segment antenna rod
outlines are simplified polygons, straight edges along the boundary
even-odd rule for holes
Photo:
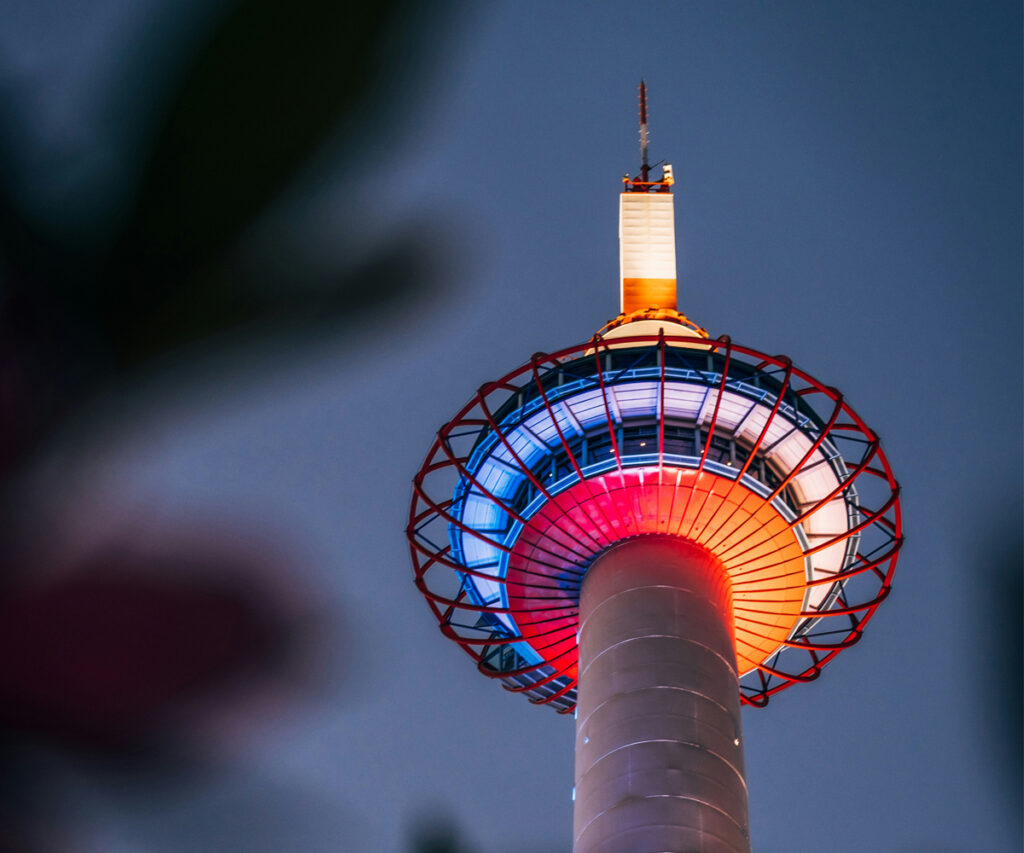
[[[646,89],[644,80],[642,79],[640,85],[640,129],[639,134],[640,138],[642,159],[641,166],[641,182],[647,183],[649,179],[648,150],[648,131],[647,122]]]

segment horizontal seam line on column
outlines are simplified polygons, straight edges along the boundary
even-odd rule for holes
[[[677,585],[665,584],[648,584],[650,585],[637,586],[614,593],[606,597],[597,605],[589,611],[588,618],[608,603],[619,597],[633,592],[654,589],[661,589],[678,590],[684,592],[692,593],[697,597],[715,606],[715,600],[694,590]],[[586,618],[580,624],[581,631],[586,622]]]
[[[694,695],[705,699],[718,707],[731,717],[731,710],[706,694],[695,689],[676,685],[652,685],[633,691],[629,693],[637,693],[647,690],[655,689],[660,690],[676,690]],[[614,698],[623,694],[615,694],[593,708],[582,720],[577,719],[577,729],[579,730],[590,718],[593,714],[610,702]],[[740,692],[737,686],[737,694]]]
[[[579,781],[592,769],[607,757],[621,750],[647,743],[678,743],[696,748],[718,759],[732,770],[740,780],[745,792],[748,789],[743,773],[722,755],[698,743],[672,738],[652,738],[641,740],[622,745],[610,750],[591,763],[589,769],[580,775]]]
[[[652,637],[657,638],[674,639],[706,649],[724,663],[733,674],[738,678],[738,665],[734,662],[730,664],[728,660],[713,648],[698,640],[673,634],[659,634],[646,634],[625,639],[603,649],[588,662],[587,666],[579,671],[577,682],[581,680],[585,672],[605,653],[625,644]]]
[[[647,799],[668,798],[686,800],[703,805],[722,815],[737,828],[744,838],[748,837],[747,831],[732,816],[722,809],[704,800],[691,796],[682,795],[660,794],[662,795],[645,796],[636,799]],[[616,808],[614,806],[603,810],[588,821],[574,837],[574,845],[585,832],[590,825],[604,814]],[[658,823],[650,825],[665,826],[681,826],[678,824],[672,824]],[[694,827],[703,833],[707,831]]]
[[[684,828],[697,834],[709,837],[728,845],[734,853],[750,853],[750,845],[749,836],[740,829],[741,834],[746,843],[740,848],[734,848],[729,839],[723,838],[720,834],[704,828],[690,827],[678,827],[678,825],[660,822],[658,823],[645,824],[641,827],[633,827],[604,836],[601,840],[605,842],[618,838],[636,830],[656,827],[675,828]],[[670,850],[658,850],[651,853],[678,853],[678,851]],[[731,821],[734,825],[738,826],[735,821]]]

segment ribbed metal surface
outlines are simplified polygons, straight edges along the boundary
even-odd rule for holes
[[[573,853],[656,853],[702,851],[709,853],[746,853],[750,851],[737,673],[731,624],[732,608],[729,577],[715,557],[700,546],[678,538],[650,536],[628,540],[605,553],[589,568],[581,590]]]

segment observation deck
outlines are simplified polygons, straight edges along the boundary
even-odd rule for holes
[[[858,641],[864,625],[887,594],[901,537],[898,488],[875,435],[836,391],[794,367],[785,356],[770,356],[707,334],[672,311],[659,309],[610,325],[589,342],[548,355],[539,354],[510,374],[485,386],[439,434],[415,482],[408,530],[418,584],[444,631],[476,659],[481,672],[565,714],[575,706],[579,589],[589,566],[612,546],[635,536],[668,534],[695,542],[715,555],[731,575],[734,623],[741,701],[760,706],[782,688],[815,678],[834,654]]]

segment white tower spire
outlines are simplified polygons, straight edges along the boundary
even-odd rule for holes
[[[675,310],[677,306],[676,287],[676,268],[673,197],[671,190],[673,179],[671,165],[665,164],[662,177],[659,181],[650,181],[648,159],[648,133],[645,82],[640,83],[640,118],[641,170],[639,179],[624,178],[624,190],[620,197],[619,235],[620,243],[620,307],[623,314],[650,308]]]

